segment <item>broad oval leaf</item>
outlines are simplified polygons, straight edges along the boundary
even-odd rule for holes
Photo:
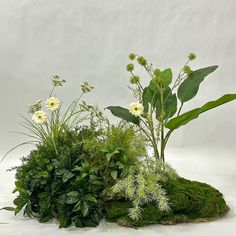
[[[202,113],[214,108],[222,105],[236,99],[236,94],[227,94],[218,99],[213,101],[211,101],[202,106],[202,107],[194,109],[183,114],[170,120],[165,126],[167,128],[171,130],[174,130],[184,125],[197,118]]]
[[[171,84],[172,80],[172,70],[169,68],[166,69],[160,73],[160,76],[163,81],[164,81],[166,87],[167,86],[170,84]]]
[[[191,99],[196,96],[197,93],[199,89],[199,87],[201,83],[205,78],[208,75],[216,70],[218,66],[211,66],[209,67],[203,68],[192,72],[181,84],[178,89],[177,93],[179,100],[183,103],[190,100]]]
[[[68,170],[66,170],[63,175],[63,183],[67,182],[67,181],[73,177],[74,177],[74,174]]]
[[[84,218],[85,217],[88,215],[89,211],[89,206],[87,202],[83,201],[81,205],[80,209]]]
[[[130,113],[128,109],[118,106],[108,106],[110,107],[106,107],[106,109],[110,110],[113,115],[124,120],[128,122],[135,123],[133,124],[139,125],[140,121],[138,117],[136,117]]]

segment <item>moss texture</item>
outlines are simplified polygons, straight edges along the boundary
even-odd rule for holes
[[[163,184],[168,194],[171,210],[167,213],[161,213],[155,205],[156,204],[149,204],[144,206],[141,217],[138,221],[133,221],[128,215],[128,209],[132,206],[131,202],[118,200],[107,201],[105,205],[106,211],[106,219],[117,223],[123,226],[132,227],[139,227],[156,223],[163,224],[175,224],[183,222],[202,222],[214,220],[226,214],[229,210],[229,209],[222,195],[218,190],[207,184],[189,180],[182,178],[175,180],[170,180]]]

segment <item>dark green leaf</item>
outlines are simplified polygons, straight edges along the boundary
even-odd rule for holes
[[[199,87],[201,83],[207,75],[208,75],[216,70],[218,66],[212,66],[204,68],[195,71],[190,74],[189,75],[181,84],[178,89],[177,95],[178,95],[179,100],[183,103],[193,98],[197,93],[199,89]]]
[[[88,195],[85,195],[84,199],[88,201],[96,203],[97,201],[95,197],[91,194],[86,194]]]
[[[67,182],[67,181],[73,177],[74,177],[74,174],[68,170],[63,174],[63,183]]]
[[[130,113],[128,109],[118,106],[110,106],[105,109],[109,109],[113,115],[124,120],[128,122],[135,123],[133,124],[139,125],[140,121],[138,117],[136,117]]]
[[[79,192],[77,191],[72,191],[68,193],[66,199],[66,203],[69,204],[73,204],[77,202],[78,202],[79,198]]]
[[[114,180],[118,179],[117,178],[118,173],[117,170],[113,170],[112,172],[111,170],[111,175]]]
[[[89,207],[88,203],[84,201],[81,206],[81,210],[83,217],[86,217],[87,216],[89,211]]]
[[[194,119],[195,119],[202,113],[219,106],[229,102],[236,99],[236,94],[227,94],[218,99],[213,101],[211,101],[202,106],[202,107],[194,109],[183,114],[170,120],[165,126],[167,128],[173,130],[178,128],[188,123]]]
[[[81,201],[78,201],[74,208],[73,208],[72,212],[75,212],[80,210],[81,205]]]

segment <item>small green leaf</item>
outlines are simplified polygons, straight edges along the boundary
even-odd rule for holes
[[[74,174],[68,170],[63,174],[63,183],[67,182],[67,181],[73,177],[74,177]]]
[[[89,207],[88,203],[84,201],[81,206],[81,210],[83,217],[86,217],[87,216],[89,211]]]
[[[110,106],[106,108],[106,109],[110,110],[113,115],[124,120],[128,122],[135,123],[133,124],[139,125],[140,121],[138,117],[136,117],[130,113],[128,109],[118,106]]]
[[[81,201],[78,201],[74,208],[73,208],[72,212],[75,212],[80,210],[81,205]]]
[[[217,107],[236,99],[236,94],[227,94],[218,99],[213,101],[211,101],[202,106],[202,107],[194,109],[183,114],[170,120],[169,121],[165,126],[167,128],[171,130],[177,129],[178,128],[184,125],[197,118],[200,114],[209,110]]]
[[[106,158],[108,162],[109,162],[112,157],[116,154],[120,153],[120,151],[116,149],[112,152],[110,152],[106,154]]]
[[[118,175],[118,171],[117,170],[113,170],[112,172],[111,170],[111,175],[114,180],[116,180]]]
[[[0,209],[1,210],[11,211],[15,211],[15,208],[13,207],[4,207]]]
[[[218,66],[212,66],[204,68],[195,71],[189,74],[189,75],[181,84],[178,89],[177,93],[179,100],[183,103],[188,101],[194,97],[195,97],[199,89],[200,84],[201,84],[207,75],[208,75],[216,70]]]
[[[86,178],[84,177],[88,176],[88,173],[82,173],[82,178]]]
[[[86,194],[88,195],[85,195],[84,199],[88,201],[96,203],[97,201],[95,197],[91,194]]]

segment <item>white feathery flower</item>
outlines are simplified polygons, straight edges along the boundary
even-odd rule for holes
[[[129,112],[133,115],[137,117],[141,116],[143,114],[144,108],[142,104],[138,102],[134,102],[130,104],[130,107]]]
[[[54,111],[58,109],[60,104],[59,100],[57,100],[59,99],[55,97],[51,97],[47,99],[46,102],[46,108],[49,110]]]
[[[47,120],[47,116],[45,112],[41,110],[37,111],[33,114],[32,119],[33,121],[39,124],[45,123],[44,122]]]

